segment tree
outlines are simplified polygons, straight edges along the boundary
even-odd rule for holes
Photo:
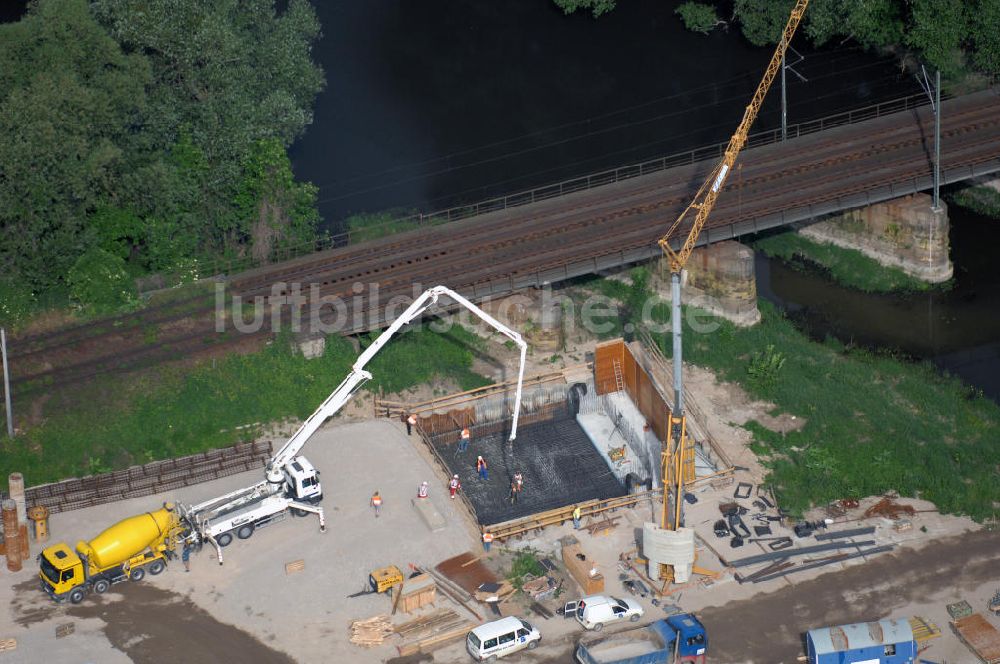
[[[566,15],[570,14],[579,9],[590,9],[594,18],[596,18],[614,9],[616,5],[616,0],[554,0],[555,4],[561,8]]]
[[[252,237],[244,231],[251,219],[242,217],[251,207],[234,205],[237,196],[245,194],[244,168],[263,140],[286,149],[312,121],[311,105],[324,84],[322,69],[311,60],[311,48],[321,31],[312,6],[305,0],[290,0],[284,13],[275,13],[275,0],[97,0],[91,4],[97,16],[126,49],[143,52],[152,60],[155,83],[149,104],[159,118],[155,143],[170,153],[169,168],[156,173],[172,196],[154,197],[145,213],[184,228],[201,225],[200,246],[204,252],[241,252],[239,243]],[[297,237],[301,229],[289,229],[278,234]]]
[[[713,5],[693,1],[682,3],[675,11],[679,16],[685,27],[689,30],[708,34],[720,21]]]
[[[30,4],[28,15],[19,22],[0,26],[0,135],[0,272],[17,275],[35,288],[46,288],[65,276],[78,257],[94,240],[87,224],[87,215],[103,200],[118,198],[116,180],[132,164],[143,159],[140,148],[131,143],[130,136],[146,119],[146,85],[152,80],[148,64],[141,55],[126,55],[90,16],[85,0],[49,0]]]
[[[924,59],[947,76],[957,74],[962,69],[963,63],[962,45],[967,36],[968,26],[964,9],[964,0],[913,0],[911,11],[911,21],[906,37],[906,43],[920,51]],[[1000,26],[993,25],[994,32]]]
[[[777,43],[788,20],[789,15],[794,4],[794,0],[736,0],[734,7],[734,16],[739,20],[743,34],[752,45],[761,46]]]
[[[312,184],[295,182],[290,162],[284,149],[276,139],[267,139],[258,143],[243,165],[244,177],[235,201],[238,209],[238,217],[242,222],[237,231],[246,238],[255,259],[262,263],[268,261],[277,247],[300,245],[314,238],[319,217],[316,208],[317,189]]]
[[[979,0],[969,12],[969,20],[972,43],[974,48],[972,59],[977,67],[990,74],[1000,74],[1000,16],[1000,0]]]

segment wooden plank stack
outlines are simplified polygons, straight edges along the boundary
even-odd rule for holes
[[[351,635],[350,642],[365,647],[374,647],[382,644],[386,637],[390,636],[394,632],[393,627],[388,616],[384,615],[378,615],[367,619],[354,621],[350,625]]]
[[[429,653],[465,638],[470,630],[476,627],[477,623],[470,621],[466,621],[447,629],[443,629],[438,633],[414,642],[398,646],[399,655],[404,657],[422,653]]]
[[[463,621],[453,609],[439,609],[431,613],[394,626],[394,632],[404,639],[410,639],[423,638],[429,635],[454,628]]]

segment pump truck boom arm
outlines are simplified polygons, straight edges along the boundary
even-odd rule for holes
[[[364,350],[353,365],[350,373],[338,387],[300,427],[273,457],[268,465],[268,480],[272,482],[283,482],[282,468],[293,459],[325,420],[337,413],[363,384],[373,376],[364,368],[369,362],[398,331],[439,301],[441,295],[446,295],[467,309],[515,343],[520,348],[520,360],[510,440],[514,440],[516,436],[527,347],[526,343],[519,334],[504,325],[467,299],[451,289],[439,285],[424,292],[370,345]]]

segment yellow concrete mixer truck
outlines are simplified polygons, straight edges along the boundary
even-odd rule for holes
[[[186,528],[172,504],[168,503],[161,509],[127,518],[110,527],[88,542],[79,541],[74,550],[63,542],[46,548],[38,557],[41,586],[56,601],[68,600],[75,604],[81,602],[87,592],[104,593],[112,584],[126,580],[139,581],[148,573],[155,576],[164,570],[167,552],[172,552],[187,534]]]

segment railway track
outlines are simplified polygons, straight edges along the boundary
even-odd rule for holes
[[[301,283],[303,296],[310,296],[309,286],[314,284],[320,301],[341,298],[348,321],[343,332],[361,332],[384,323],[384,304],[398,296],[413,296],[414,283],[426,288],[442,282],[473,297],[508,292],[524,284],[544,281],[542,275],[570,274],[569,266],[592,260],[595,266],[648,250],[686,204],[715,162],[709,160],[451,223],[330,250],[231,276],[227,285],[229,294],[267,304],[291,291],[274,285]],[[744,152],[705,231],[759,218],[925,177],[930,171],[928,147],[933,118],[929,108],[922,107]],[[212,295],[199,295],[132,314],[11,342],[11,359],[14,389],[22,394],[42,391],[52,384],[67,384],[104,374],[124,372],[206,352],[262,342],[272,333],[269,315],[260,330],[252,334],[234,334],[230,320],[227,333],[218,334]],[[942,171],[994,163],[1000,170],[1000,97],[992,91],[949,100],[942,108]],[[333,325],[334,310],[328,310],[318,319],[325,325]],[[380,297],[377,309],[370,300],[375,283]]]

